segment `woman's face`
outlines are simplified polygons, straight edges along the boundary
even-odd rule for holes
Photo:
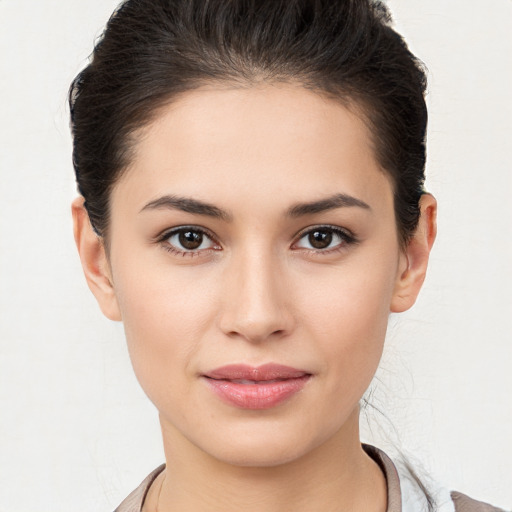
[[[115,298],[124,326],[135,372],[144,390],[159,410],[166,439],[233,464],[268,466],[294,460],[337,438],[357,435],[358,402],[373,377],[381,355],[389,313],[397,299],[399,283],[407,266],[407,255],[400,250],[394,215],[392,185],[375,160],[367,128],[358,116],[337,103],[292,85],[249,88],[212,88],[188,92],[161,112],[152,124],[140,134],[132,164],[112,192],[109,265]]]

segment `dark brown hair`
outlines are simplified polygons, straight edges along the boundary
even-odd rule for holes
[[[109,223],[109,198],[112,187],[129,163],[136,131],[149,123],[162,105],[171,101],[179,94],[210,82],[233,82],[247,86],[257,82],[293,82],[356,107],[361,111],[370,130],[377,159],[392,179],[397,226],[401,242],[405,243],[416,228],[419,216],[419,197],[423,194],[427,113],[424,100],[426,81],[422,65],[410,52],[402,38],[392,28],[389,12],[381,2],[366,0],[125,0],[114,12],[95,48],[90,63],[73,81],[69,94],[72,133],[74,142],[73,159],[79,192],[83,195],[92,225],[98,234],[106,237]]]
[[[424,190],[425,144],[427,113],[424,99],[426,80],[423,64],[409,51],[404,39],[391,28],[391,17],[382,2],[369,0],[125,0],[114,13],[95,48],[90,63],[75,79],[70,87],[69,98],[74,145],[73,160],[79,191],[82,195],[93,227],[103,237],[108,236],[110,192],[122,173],[128,168],[137,133],[157,115],[160,107],[172,101],[180,94],[209,83],[233,83],[247,87],[259,83],[291,82],[332,98],[360,112],[370,131],[376,158],[393,183],[396,223],[401,244],[406,244],[416,227],[419,217],[419,199]],[[409,465],[412,478],[425,493],[429,510],[433,510],[434,500]]]

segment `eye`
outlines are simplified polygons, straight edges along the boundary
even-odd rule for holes
[[[203,230],[196,227],[180,227],[167,232],[161,237],[160,241],[165,243],[164,247],[171,252],[186,254],[192,254],[203,250],[214,249],[220,249],[219,245]]]
[[[341,249],[342,247],[357,242],[354,236],[348,232],[340,228],[325,226],[319,226],[303,232],[295,246],[302,249],[308,249],[316,251],[327,251],[335,249]]]

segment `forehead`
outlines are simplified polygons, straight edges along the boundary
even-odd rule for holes
[[[165,193],[191,196],[209,201],[229,202],[234,199],[272,196],[275,201],[302,201],[339,192],[353,195],[367,201],[389,200],[391,189],[387,176],[380,168],[376,160],[367,126],[357,112],[337,102],[298,86],[288,85],[266,85],[246,88],[210,87],[187,92],[159,111],[153,122],[137,135],[133,161],[114,189],[113,204],[118,196],[129,197],[134,207],[143,207],[147,201]]]

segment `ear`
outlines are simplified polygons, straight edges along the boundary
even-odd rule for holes
[[[391,304],[391,312],[403,312],[410,308],[415,302],[425,278],[430,252],[436,236],[437,230],[436,218],[437,214],[437,203],[435,199],[431,194],[426,193],[421,196],[419,205],[421,213],[417,228],[413,236],[405,249],[400,263],[400,267]]]
[[[75,240],[78,250],[86,280],[90,289],[95,296],[104,315],[111,320],[120,321],[121,317],[120,311],[114,289],[110,267],[103,241],[95,232],[90,222],[89,217],[84,205],[84,197],[77,197],[72,204],[72,210],[74,233]]]

